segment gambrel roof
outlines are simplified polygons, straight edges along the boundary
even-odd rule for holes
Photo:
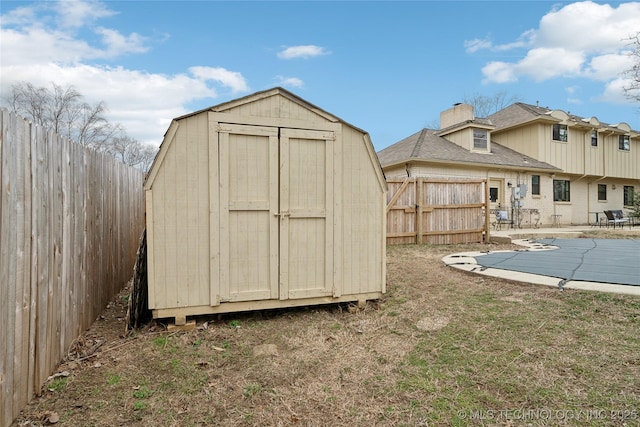
[[[418,161],[423,162],[453,163],[460,164],[516,169],[558,171],[559,168],[525,155],[491,141],[491,153],[483,153],[470,151],[436,134],[438,130],[424,129],[378,152],[378,157],[382,166],[386,167],[399,164]]]

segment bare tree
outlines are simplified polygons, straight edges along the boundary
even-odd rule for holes
[[[143,171],[147,172],[155,158],[157,151],[156,147],[146,144],[141,144],[138,141],[127,136],[115,137],[109,147],[109,152],[116,158],[125,164],[138,168]]]
[[[156,147],[144,146],[134,139],[127,136],[121,125],[110,123],[106,117],[107,108],[103,101],[92,105],[88,104],[79,92],[71,86],[63,87],[52,83],[52,90],[42,87],[38,88],[27,82],[20,82],[11,86],[11,90],[4,101],[10,110],[28,119],[37,124],[51,129],[61,136],[98,151],[109,153],[127,165],[134,166],[144,171],[150,167],[157,151]]]
[[[56,133],[61,134],[63,126],[69,123],[69,117],[72,113],[74,106],[81,101],[82,95],[72,87],[63,88],[60,86],[53,83],[53,90],[50,96],[48,117],[49,125]]]
[[[153,163],[158,152],[158,148],[148,144],[142,145],[141,154],[141,160],[138,166],[139,169],[145,172],[149,170]]]
[[[131,166],[135,166],[140,163],[141,144],[137,141],[127,136],[113,138],[111,145],[110,143],[109,151],[112,155],[123,163]]]
[[[634,101],[640,102],[640,31],[636,35],[629,38],[630,46],[633,46],[633,50],[630,55],[634,57],[634,63],[632,67],[624,72],[623,75],[629,79],[629,84],[623,87],[626,97]]]
[[[476,93],[471,96],[466,96],[463,98],[463,102],[474,107],[474,116],[484,118],[502,109],[515,102],[519,101],[518,97],[514,95],[510,95],[505,91],[501,91],[491,95],[484,95]]]
[[[36,124],[49,127],[49,121],[47,116],[48,108],[50,104],[51,96],[50,92],[45,88],[37,88],[30,83],[23,82],[12,85],[8,100],[9,106],[13,112],[29,119]]]
[[[120,137],[124,132],[121,125],[117,124],[111,124],[105,117],[106,108],[103,102],[100,102],[92,106],[86,103],[81,104],[75,109],[74,114],[75,119],[71,126],[72,131],[70,137],[82,145],[90,147],[99,151],[109,151],[109,146],[115,138]]]

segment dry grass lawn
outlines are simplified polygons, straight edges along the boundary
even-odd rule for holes
[[[440,260],[445,254],[488,248],[484,245],[446,246],[389,246],[388,251],[388,293],[359,312],[343,305],[246,313],[199,319],[196,331],[167,332],[162,324],[152,324],[135,333],[123,336],[127,293],[121,294],[74,347],[58,371],[70,374],[52,379],[15,422],[21,426],[49,425],[51,420],[66,426],[316,426],[581,425],[640,425],[640,297],[558,289],[477,276],[446,267]],[[507,248],[511,245],[489,245],[492,250]],[[86,351],[99,346],[93,354]]]

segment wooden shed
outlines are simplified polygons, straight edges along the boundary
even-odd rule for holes
[[[174,119],[165,135],[159,152],[145,182],[149,306],[155,318],[175,318],[176,324],[183,324],[188,316],[262,309],[377,299],[385,292],[385,223],[386,183],[368,134],[281,88],[273,88]]]

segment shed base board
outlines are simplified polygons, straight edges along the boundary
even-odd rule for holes
[[[300,299],[280,300],[269,300],[238,302],[224,302],[217,306],[201,306],[183,307],[160,309],[152,309],[153,319],[166,318],[186,319],[187,316],[191,316],[228,313],[269,309],[305,306],[329,304],[348,302],[358,302],[362,305],[364,301],[380,299],[383,296],[382,291],[362,294],[344,295],[336,298],[332,297],[321,297]]]

